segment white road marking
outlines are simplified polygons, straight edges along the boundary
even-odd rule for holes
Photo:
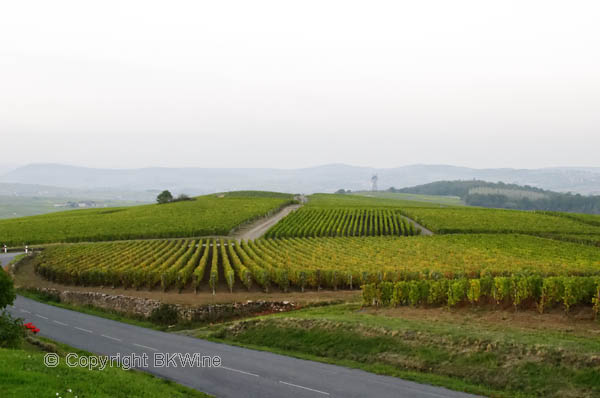
[[[29,313],[29,314],[32,312],[22,309],[19,310],[24,313]]]
[[[102,334],[101,336],[106,338],[121,342],[123,340],[116,338],[106,335]]]
[[[290,383],[285,382],[283,381],[279,381],[279,383],[303,389],[314,392],[319,393],[325,395],[330,395],[329,393],[322,391],[306,387]]]
[[[132,344],[138,347],[149,349],[155,351],[159,351],[158,349],[151,347],[135,343]]]
[[[92,331],[87,329],[85,329],[78,327],[74,327],[75,329],[89,333],[92,333]]]
[[[56,320],[53,320],[53,322],[63,326],[68,326],[67,324]]]
[[[44,316],[37,314],[35,314],[36,316],[41,318],[44,319],[48,320],[48,318]]]
[[[446,397],[445,395],[441,395],[433,392],[425,391],[421,389],[412,388],[406,385],[403,385],[402,388],[407,390],[414,391],[420,394],[424,394],[429,395],[435,397],[442,398]],[[391,383],[382,381],[380,380],[375,379],[370,381],[375,383],[391,387],[396,387],[396,384]],[[407,384],[412,382],[405,381]]]
[[[257,377],[259,377],[259,375],[248,372],[243,371],[227,367],[223,366],[219,366],[222,368],[230,371],[237,372],[243,374],[252,376]]]

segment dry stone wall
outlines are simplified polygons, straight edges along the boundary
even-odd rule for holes
[[[158,309],[162,303],[158,300],[122,295],[112,295],[96,292],[61,291],[51,288],[41,288],[37,290],[43,293],[58,297],[61,302],[82,306],[91,306],[124,314],[140,316],[147,318],[152,314],[153,310]],[[276,302],[264,301],[248,301],[244,303],[218,304],[198,306],[193,306],[174,304],[173,308],[177,311],[179,319],[189,321],[210,321],[227,319],[250,314],[280,312],[287,311],[295,309],[295,304],[287,301]]]

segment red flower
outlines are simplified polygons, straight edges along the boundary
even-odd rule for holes
[[[36,327],[33,323],[29,322],[29,323],[23,325],[25,328],[33,332],[33,333],[37,333],[41,330],[40,329]]]

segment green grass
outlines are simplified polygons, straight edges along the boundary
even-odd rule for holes
[[[92,354],[63,345],[58,343],[62,355],[59,366],[55,368],[49,368],[44,365],[43,358],[45,354],[32,345],[27,345],[22,349],[0,349],[0,390],[5,398],[20,398],[61,397],[65,398],[86,397],[102,398],[123,397],[157,398],[170,397],[209,397],[209,395],[139,371],[108,367],[103,370],[89,370],[85,368],[71,368],[66,365],[64,359],[64,353],[71,352],[86,356]]]
[[[357,305],[341,305],[306,309],[289,313],[264,316],[257,319],[207,327],[188,332],[194,336],[227,343],[266,350],[293,356],[359,368],[369,371],[494,397],[594,397],[600,395],[600,366],[597,360],[600,350],[600,342],[597,338],[548,330],[527,330],[512,328],[501,325],[484,327],[476,322],[433,320],[413,320],[396,317],[363,313]]]
[[[459,206],[465,206],[464,202],[457,196],[429,195],[404,193],[382,192],[358,191],[360,192],[353,192],[352,195],[378,198],[385,199],[390,199],[414,202],[422,202],[422,205],[426,205]]]
[[[146,238],[168,238],[213,235],[225,235],[241,224],[262,216],[269,212],[277,209],[292,200],[292,195],[248,191],[241,193],[235,193],[201,196],[194,200],[160,205],[154,204],[141,206],[83,210],[76,210],[22,218],[0,220],[0,241],[10,246],[59,242],[100,241]]]

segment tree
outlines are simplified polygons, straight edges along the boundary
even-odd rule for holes
[[[16,297],[12,279],[1,267],[0,269],[0,309],[4,309],[4,308],[12,303]]]
[[[173,199],[173,197],[169,190],[163,190],[157,197],[157,203],[162,204],[168,203],[172,201]]]
[[[194,200],[192,198],[185,194],[180,194],[177,198],[173,199],[173,202],[186,201]]]
[[[0,309],[2,310],[0,313],[0,348],[11,347],[18,347],[25,333],[21,320],[13,318],[11,316],[4,308],[12,303],[16,297],[12,279],[0,266]]]

